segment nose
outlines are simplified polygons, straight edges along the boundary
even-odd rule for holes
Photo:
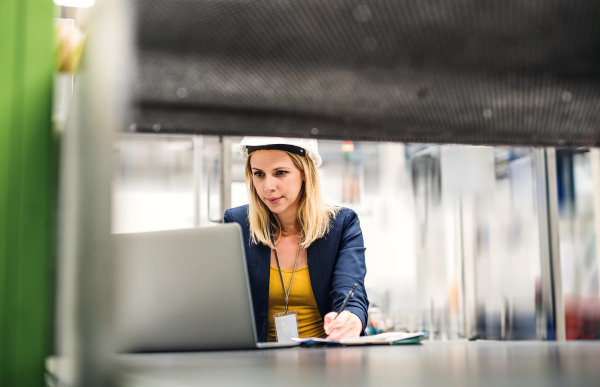
[[[265,177],[264,186],[264,190],[267,192],[272,192],[276,190],[276,179],[273,177],[268,175]]]

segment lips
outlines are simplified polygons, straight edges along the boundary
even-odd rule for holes
[[[268,202],[272,204],[277,204],[282,198],[283,197],[278,197],[276,198],[267,198]]]

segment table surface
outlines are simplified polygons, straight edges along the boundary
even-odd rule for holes
[[[119,355],[114,364],[115,377],[118,385],[126,387],[245,386],[382,386],[402,383],[407,386],[504,386],[509,385],[546,386],[600,386],[600,342],[588,341],[559,343],[553,342],[541,342],[454,341],[450,342],[425,342],[421,345],[323,348],[284,348],[280,349],[162,354]]]

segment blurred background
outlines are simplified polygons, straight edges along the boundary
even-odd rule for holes
[[[554,296],[563,298],[567,339],[597,339],[600,330],[598,275],[594,202],[600,200],[594,188],[600,178],[597,168],[592,168],[596,150],[563,148],[556,151],[554,176],[547,176],[543,149],[523,147],[439,145],[322,140],[318,142],[324,165],[319,169],[325,201],[352,208],[359,216],[365,240],[368,273],[366,284],[371,303],[370,318],[372,332],[383,330],[427,331],[431,340],[470,338],[511,340],[534,339],[555,339],[555,314],[551,304],[543,302],[542,273],[549,264],[547,178],[556,179],[558,205],[558,236],[562,293]],[[242,137],[125,134],[113,144],[112,231],[118,233],[213,226],[219,223],[224,209],[247,203],[243,159],[234,146]]]

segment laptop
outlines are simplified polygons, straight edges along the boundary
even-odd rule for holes
[[[295,346],[299,343],[258,343],[257,339],[241,229],[236,222],[213,227],[114,235],[116,249],[115,320],[117,351],[121,353],[241,349]]]

